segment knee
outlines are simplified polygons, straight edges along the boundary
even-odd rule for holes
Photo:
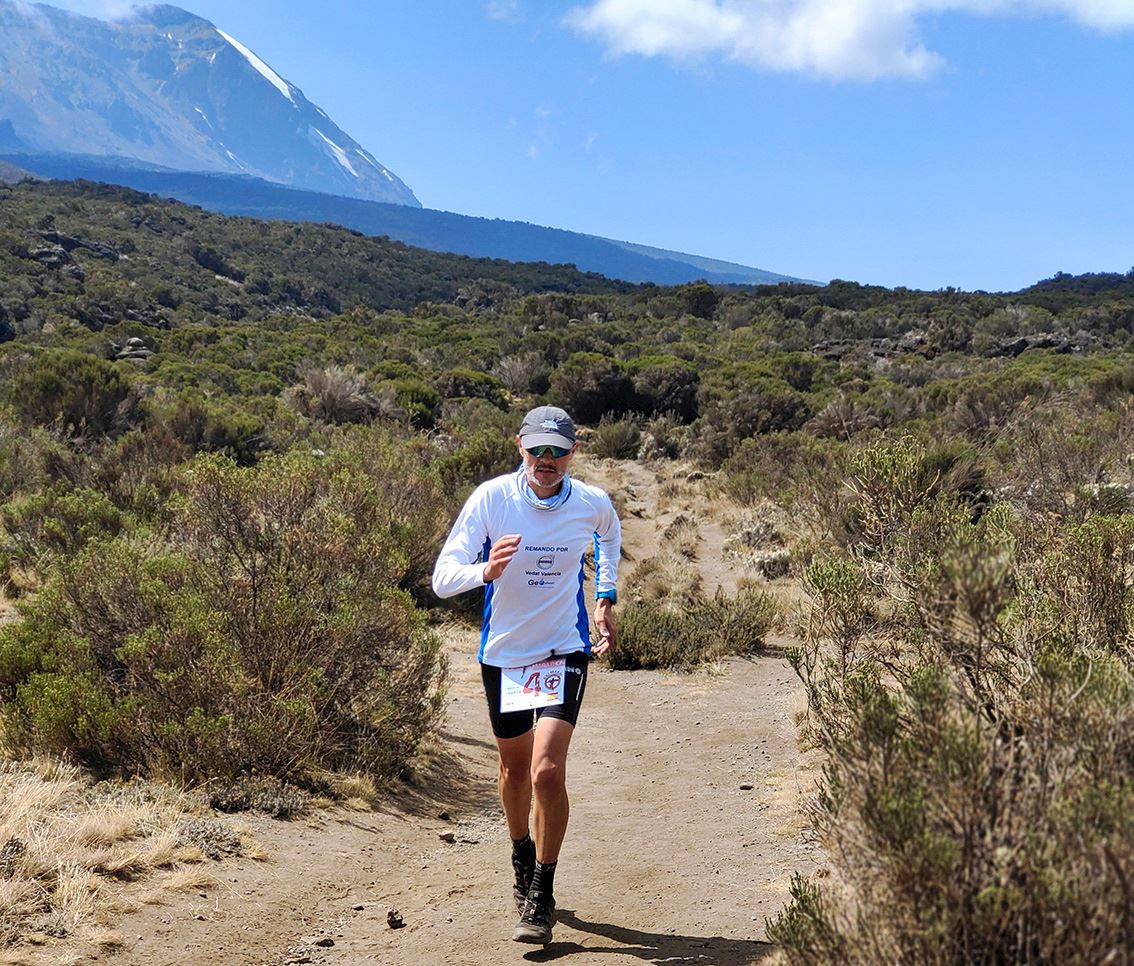
[[[521,766],[513,765],[501,760],[499,766],[500,780],[506,786],[513,789],[520,789],[526,786],[529,781],[529,769],[526,762]]]
[[[562,763],[549,758],[542,758],[533,763],[531,775],[532,784],[537,794],[556,794],[565,787],[565,770]]]

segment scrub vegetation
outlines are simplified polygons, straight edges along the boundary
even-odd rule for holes
[[[238,781],[251,772],[305,784],[332,770],[390,777],[409,770],[442,711],[445,663],[423,613],[431,558],[457,506],[475,483],[514,466],[517,415],[536,402],[561,403],[578,417],[597,456],[681,462],[713,498],[740,504],[736,559],[763,561],[736,595],[707,594],[679,564],[697,551],[697,521],[675,522],[655,557],[637,562],[619,608],[623,638],[610,657],[613,667],[667,667],[757,649],[778,614],[769,593],[785,571],[809,590],[793,661],[809,696],[803,731],[827,762],[809,817],[830,861],[828,877],[795,881],[792,902],[768,928],[791,962],[1102,962],[1133,948],[1132,550],[1134,542],[1134,275],[1057,276],[1017,293],[889,290],[846,282],[742,288],[627,286],[561,266],[521,265],[428,253],[333,227],[232,219],[114,187],[26,182],[0,191],[0,585],[19,611],[0,631],[0,725],[13,753],[67,755],[96,775]]]

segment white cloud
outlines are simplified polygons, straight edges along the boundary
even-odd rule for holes
[[[489,0],[485,5],[485,11],[490,19],[510,23],[521,23],[525,17],[520,0]]]
[[[1113,31],[1134,27],[1134,0],[595,0],[569,10],[564,23],[581,33],[599,39],[613,55],[667,56],[681,61],[716,56],[758,68],[840,79],[871,80],[887,76],[922,77],[932,73],[944,60],[919,42],[918,21],[921,16],[957,12],[993,16],[1062,15],[1090,28]]]

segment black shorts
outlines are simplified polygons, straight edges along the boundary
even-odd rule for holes
[[[584,695],[590,657],[583,652],[575,652],[564,656],[567,670],[563,704],[543,708],[503,713],[500,709],[501,693],[501,668],[482,664],[482,675],[494,737],[505,739],[519,737],[532,729],[533,721],[545,716],[563,720],[575,726]]]

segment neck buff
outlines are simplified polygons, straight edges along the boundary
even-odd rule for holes
[[[571,478],[564,474],[559,491],[546,499],[539,497],[532,489],[528,481],[523,465],[521,465],[517,473],[517,479],[519,491],[527,503],[534,508],[547,511],[553,510],[567,501],[571,492]]]

